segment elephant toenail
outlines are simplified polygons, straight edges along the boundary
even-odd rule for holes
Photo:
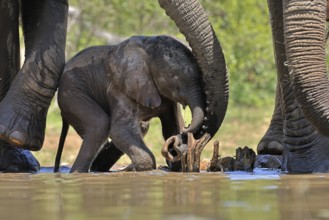
[[[15,145],[18,146],[24,146],[26,142],[26,136],[23,132],[19,131],[14,131],[9,134],[9,141],[10,143]]]

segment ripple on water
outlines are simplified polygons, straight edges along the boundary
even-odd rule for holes
[[[125,173],[121,172],[105,173],[70,174],[64,170],[56,174],[49,172],[50,168],[36,174],[1,174],[0,183],[0,219],[42,219],[53,220],[79,219],[83,220],[91,219],[95,220],[102,219],[237,219],[300,219],[304,217],[311,219],[328,216],[329,184],[328,185],[329,176],[325,174],[303,175],[291,175],[271,170],[256,170],[250,173],[245,172],[215,173],[171,173],[163,171],[135,172]]]

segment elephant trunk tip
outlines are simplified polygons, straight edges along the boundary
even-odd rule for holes
[[[194,107],[192,111],[192,121],[190,125],[186,128],[184,128],[183,127],[182,132],[186,134],[189,133],[196,133],[202,126],[204,121],[203,121],[205,117],[203,109],[200,107]]]

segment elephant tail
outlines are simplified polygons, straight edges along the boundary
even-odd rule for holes
[[[54,172],[58,172],[59,170],[61,157],[63,150],[66,137],[68,132],[69,126],[68,122],[62,117],[62,128],[59,142],[56,157],[55,159]]]

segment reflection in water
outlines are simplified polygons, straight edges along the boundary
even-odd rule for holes
[[[1,174],[0,183],[0,219],[39,219],[56,220],[77,219],[81,220],[90,219],[184,219],[294,219],[322,219],[329,218],[329,181],[329,175],[285,175],[274,172],[252,173],[194,173],[190,174],[168,173],[161,171],[138,173],[76,174],[61,173],[57,174],[50,173],[28,174]]]

